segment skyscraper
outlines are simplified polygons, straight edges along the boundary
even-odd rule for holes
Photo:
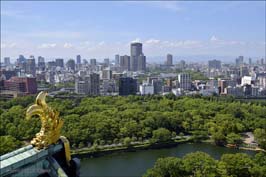
[[[146,69],[146,58],[143,53],[142,48],[142,43],[134,42],[136,43],[131,43],[131,49],[130,66],[130,70],[132,71],[136,71]],[[141,64],[138,63],[140,62]],[[144,66],[145,64],[145,68]]]
[[[81,64],[81,56],[79,55],[77,55],[76,60],[77,64]]]
[[[178,74],[179,89],[180,88],[185,90],[189,90],[191,89],[192,81],[191,83],[191,78],[190,74],[186,73],[180,73],[182,74]]]
[[[128,70],[126,71],[130,70],[130,56],[124,55],[125,56],[120,56],[120,60],[119,64],[120,62],[120,68],[121,66],[122,70]]]
[[[4,63],[6,66],[10,65],[10,57],[4,57]]]
[[[244,56],[238,56],[240,57],[236,58],[236,65],[237,67],[241,66],[244,62]]]
[[[115,65],[118,66],[119,65],[120,57],[117,53],[115,56]]]
[[[67,68],[70,70],[75,71],[75,61],[73,59],[69,59],[66,64]]]
[[[138,62],[138,66],[137,70],[140,71],[145,71],[146,69],[146,55],[145,57],[142,53],[139,57],[138,55],[138,60],[137,64]]]
[[[167,56],[165,64],[168,66],[172,66],[173,64],[173,55],[169,54],[167,54]]]
[[[42,71],[46,70],[45,69],[45,61],[44,57],[40,56],[38,56],[38,69]]]
[[[63,68],[64,66],[64,59],[58,58],[56,60],[55,58],[55,63],[57,67],[59,67]]]
[[[249,58],[249,65],[252,65],[252,58]]]
[[[95,66],[96,66],[97,62],[96,59],[90,59],[90,65]]]
[[[109,59],[110,58],[105,58],[104,60],[104,64],[108,66],[110,62]]]
[[[210,60],[209,59],[208,64],[209,69],[221,69],[221,61],[217,60]]]
[[[36,75],[36,69],[35,58],[32,56],[31,55],[29,60],[28,58],[26,61],[26,74],[31,74],[34,78]]]

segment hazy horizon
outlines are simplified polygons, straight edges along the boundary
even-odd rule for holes
[[[158,56],[163,57],[170,53],[177,57],[181,57],[188,58],[192,56],[206,56],[204,60],[211,59],[228,60],[233,59],[240,55],[253,58],[258,58],[265,57],[265,5],[266,1],[256,2],[241,2],[237,1],[231,2],[199,2],[169,1],[165,2],[161,1],[135,1],[93,2],[75,1],[55,2],[51,1],[35,2],[29,2],[1,1],[1,59],[4,57],[11,57],[13,62],[21,53],[26,57],[30,55],[39,56],[43,56],[48,59],[57,58],[63,58],[67,59],[72,58],[79,54],[85,59],[95,58],[99,59],[108,58],[113,59],[115,54],[126,55],[130,55],[130,42],[135,41],[143,42],[143,51],[147,58],[156,61]],[[154,61],[147,60],[150,64]]]

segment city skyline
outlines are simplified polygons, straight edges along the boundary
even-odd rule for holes
[[[265,2],[166,2],[107,2],[103,3],[99,2],[10,2],[5,1],[1,3],[1,58],[6,57],[17,58],[20,53],[26,56],[32,55],[37,56],[41,55],[47,58],[65,57],[72,58],[79,54],[87,59],[94,58],[113,58],[115,54],[126,55],[130,55],[130,42],[137,41],[143,43],[143,50],[148,59],[158,56],[166,56],[167,52],[177,56],[228,56],[235,57],[241,55],[255,57],[265,57]]]

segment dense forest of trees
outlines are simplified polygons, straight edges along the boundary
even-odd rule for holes
[[[64,120],[62,134],[68,138],[73,148],[78,147],[83,147],[89,144],[109,144],[134,141],[153,140],[150,142],[167,141],[170,136],[181,135],[191,135],[197,139],[208,139],[210,136],[216,144],[223,145],[226,143],[241,143],[240,133],[247,131],[255,132],[255,135],[260,146],[266,148],[266,130],[266,102],[264,101],[249,103],[244,103],[239,101],[235,101],[233,98],[223,99],[216,97],[203,97],[199,96],[187,97],[175,97],[174,95],[160,96],[154,95],[152,96],[135,96],[121,97],[117,96],[113,97],[92,97],[69,99],[47,98],[48,104],[61,113],[59,114]],[[6,101],[0,101],[0,132],[1,144],[1,154],[8,152],[22,145],[22,142],[30,140],[40,129],[40,120],[36,118],[29,121],[25,120],[25,112],[28,106],[34,103],[35,96],[27,96]]]
[[[196,152],[187,154],[183,158],[171,157],[163,158],[159,158],[156,162],[153,168],[147,170],[143,177],[253,177],[266,177],[266,155],[262,153],[258,153],[253,157],[251,157],[246,154],[241,153],[233,154],[223,154],[220,160],[215,160],[209,155],[203,152]]]

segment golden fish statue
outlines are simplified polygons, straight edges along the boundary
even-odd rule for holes
[[[60,136],[60,132],[63,124],[63,120],[59,117],[59,113],[55,111],[50,107],[46,104],[45,99],[47,95],[47,92],[40,92],[36,98],[35,104],[32,105],[27,109],[26,114],[26,119],[30,119],[33,115],[36,115],[40,117],[41,121],[41,128],[40,132],[36,134],[36,136],[31,142],[31,144],[35,146],[37,149],[41,149],[47,147],[51,144],[55,143],[59,140]]]

